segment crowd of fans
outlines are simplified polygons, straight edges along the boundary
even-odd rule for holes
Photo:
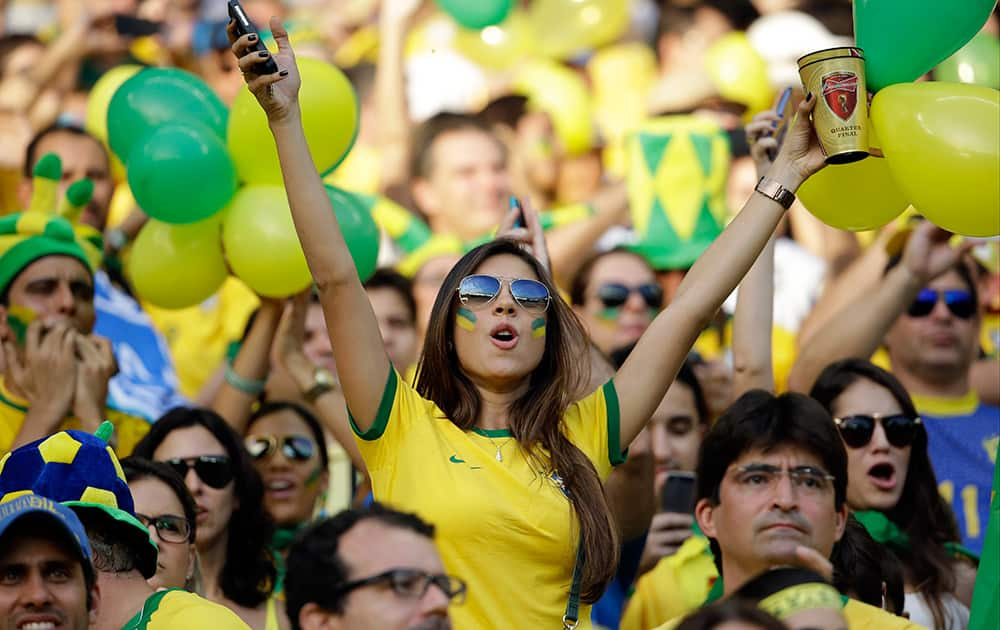
[[[798,94],[788,121],[739,99],[705,68],[712,45],[730,32],[755,33],[775,93],[798,84],[796,56],[853,40],[848,0],[604,0],[629,18],[617,39],[558,62],[587,83],[594,107],[568,113],[516,78],[518,62],[478,57],[435,3],[418,0],[243,0],[261,35],[235,36],[223,0],[0,0],[0,456],[0,628],[292,628],[602,628],[626,630],[736,628],[967,628],[987,531],[1000,435],[1000,262],[997,243],[956,239],[912,212],[873,233],[839,231],[754,184],[767,182],[792,193],[825,163],[808,118],[818,95]],[[286,300],[256,296],[234,276],[199,306],[171,311],[144,302],[130,284],[127,253],[148,218],[130,196],[122,167],[86,121],[90,90],[102,75],[123,64],[180,67],[200,76],[228,104],[246,84],[268,117],[295,226],[315,284]],[[298,57],[318,57],[345,70],[359,98],[361,130],[346,162],[325,179],[316,173],[300,122]],[[392,226],[373,208],[383,232],[378,271],[362,282],[332,211],[323,181],[370,196],[395,212]],[[665,141],[647,171],[624,158],[629,141],[665,122],[692,155],[667,157]],[[74,216],[44,206],[84,178],[93,190]],[[645,223],[671,229],[675,243],[647,238]],[[642,195],[643,175],[675,186]],[[567,133],[566,116],[587,129],[583,142]],[[258,75],[264,57],[273,58],[281,73]],[[249,52],[257,36],[269,43],[270,53]],[[696,173],[678,183],[659,171]],[[997,10],[983,30],[1000,32]],[[724,213],[706,228],[710,207]]]

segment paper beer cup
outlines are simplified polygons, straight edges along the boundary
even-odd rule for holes
[[[845,164],[863,159],[869,155],[867,96],[865,83],[863,50],[855,47],[841,47],[818,51],[801,57],[797,62],[805,93],[812,93],[818,100],[812,115],[814,127],[829,164]]]

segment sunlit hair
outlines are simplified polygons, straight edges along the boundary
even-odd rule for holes
[[[949,554],[943,546],[945,542],[957,542],[961,540],[957,525],[950,507],[939,494],[937,481],[928,453],[928,436],[923,424],[917,426],[916,436],[911,446],[906,480],[898,503],[884,513],[910,537],[912,551],[908,552],[892,548],[903,564],[909,583],[914,584],[927,601],[937,627],[944,627],[945,609],[940,599],[943,594],[953,592],[956,586],[956,577]],[[894,375],[868,361],[859,359],[845,359],[829,365],[822,371],[809,394],[831,412],[839,396],[851,385],[863,379],[883,388],[891,394],[904,414],[910,417],[917,417],[917,411],[907,391]]]
[[[584,453],[569,441],[562,430],[561,419],[573,401],[572,392],[580,392],[589,378],[588,350],[585,331],[569,306],[562,300],[547,271],[515,241],[498,239],[474,249],[457,262],[445,279],[433,307],[418,370],[417,391],[424,397],[434,402],[455,425],[464,430],[474,428],[482,403],[479,392],[466,374],[454,366],[461,365],[454,346],[455,317],[459,302],[456,289],[463,278],[476,272],[486,260],[499,255],[512,255],[525,262],[553,296],[547,312],[545,350],[541,361],[531,374],[527,392],[511,406],[509,417],[512,435],[526,455],[543,469],[557,471],[564,481],[579,519],[581,540],[586,558],[581,583],[581,599],[588,603],[596,602],[616,571],[618,560],[617,526],[614,522],[596,469]]]

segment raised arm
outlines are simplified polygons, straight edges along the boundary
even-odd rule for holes
[[[247,35],[234,42],[233,48],[249,87],[265,112],[277,146],[285,188],[297,233],[318,291],[337,365],[351,366],[340,375],[343,391],[358,428],[364,431],[374,422],[391,366],[383,345],[376,319],[336,219],[330,202],[310,154],[303,130],[298,94],[301,81],[287,33],[280,21],[272,17],[270,26],[279,50],[275,57],[280,72],[262,77],[253,71],[264,58],[247,49],[256,41],[256,35]]]
[[[741,211],[690,269],[670,305],[654,320],[614,379],[620,403],[621,444],[631,443],[662,399],[698,335],[753,264],[785,213],[785,207],[756,190]],[[814,94],[799,106],[797,119],[793,124],[767,177],[793,193],[805,179],[824,165],[824,158],[808,117],[816,101]]]
[[[816,331],[803,347],[789,377],[789,390],[808,392],[821,371],[832,362],[851,357],[867,359],[876,351],[890,327],[929,282],[955,265],[973,245],[968,242],[958,247],[949,246],[951,234],[925,221],[914,230],[905,247],[902,261],[885,275],[876,290],[863,295],[832,317],[822,329]]]
[[[774,299],[774,253],[776,236],[773,234],[739,286],[733,325],[733,400],[751,389],[763,389],[774,392],[775,387],[772,357],[772,334]],[[770,157],[778,148],[778,143],[772,132],[781,120],[771,111],[758,114],[746,128],[746,132],[755,164],[758,177],[765,175],[772,166]]]

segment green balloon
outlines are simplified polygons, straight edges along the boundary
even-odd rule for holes
[[[986,22],[996,4],[996,0],[854,0],[854,22],[857,45],[864,50],[867,89],[873,92],[893,84],[913,81],[936,66],[958,50],[977,34]]]
[[[210,130],[200,125],[188,123],[163,125],[151,131],[135,145],[128,159],[127,177],[129,185],[137,203],[148,215],[166,223],[185,224],[202,220],[222,209],[234,195],[237,186],[235,169],[223,142]]]
[[[108,107],[107,119],[109,144],[113,152],[122,160],[127,162],[136,143],[147,135],[149,130],[167,123],[197,123],[205,126],[220,139],[224,140],[226,136],[228,109],[206,83],[196,76],[185,71],[169,68],[146,68],[128,79],[114,94]]]
[[[439,7],[460,25],[469,29],[481,29],[502,22],[509,14],[513,5],[513,0],[436,0]]]
[[[986,33],[979,33],[962,48],[935,68],[934,73],[935,80],[949,82],[974,84],[995,89],[1000,89],[1000,39],[993,35]]]
[[[376,269],[380,240],[379,228],[366,207],[363,199],[354,194],[332,186],[326,185],[326,191],[334,209],[338,224],[353,258],[362,283],[370,278]]]

